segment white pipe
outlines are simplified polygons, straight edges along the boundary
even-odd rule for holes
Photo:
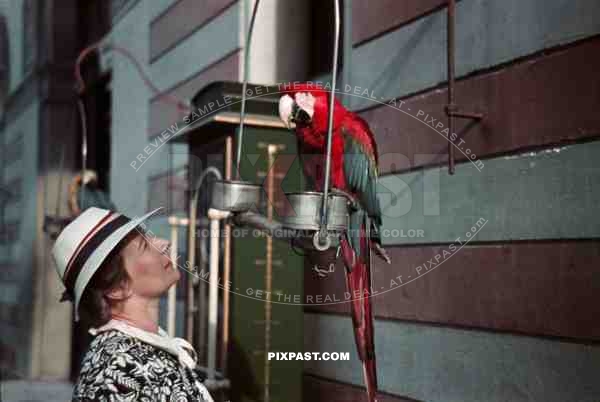
[[[214,380],[215,378],[217,343],[218,298],[219,252],[220,239],[219,226],[219,221],[229,216],[230,212],[209,208],[208,213],[208,217],[210,221],[210,234],[211,238],[210,245],[210,260],[209,283],[209,306],[208,329],[208,359],[207,370],[209,379]]]
[[[218,234],[220,225],[218,219],[211,219],[210,224],[211,235],[210,250],[210,263],[209,306],[208,329],[208,342],[209,346],[208,355],[208,370],[210,379],[214,377],[216,366],[216,342],[218,311],[217,303],[218,299],[219,250],[219,246],[220,238]]]
[[[174,269],[179,269],[178,254],[178,235],[179,227],[190,227],[190,219],[173,215],[168,217],[168,222],[171,227],[171,252],[170,257],[173,262]],[[175,336],[176,332],[176,309],[177,305],[176,294],[176,283],[169,289],[167,301],[167,331],[171,336]],[[193,228],[199,225],[203,227],[207,227],[207,223],[202,219],[198,221],[194,221]],[[195,230],[190,229],[194,234]]]
[[[206,343],[206,332],[208,316],[205,306],[207,285],[204,280],[201,280],[199,276],[195,276],[194,280],[198,288],[197,305],[200,307],[197,309],[198,327],[198,345],[200,345],[200,352],[199,357],[203,363],[207,362],[204,347]],[[203,233],[199,237],[199,255],[198,268],[197,272],[201,273],[205,271],[207,264],[206,260],[208,255],[206,244],[207,240]],[[209,231],[210,229],[210,221],[209,223]]]
[[[196,231],[197,209],[197,190],[195,190],[194,194],[190,201],[190,210],[188,232],[188,239],[187,256],[189,265],[193,272],[195,265]],[[185,322],[184,331],[186,339],[193,344],[193,332],[194,299],[193,277],[186,277],[185,299]]]
[[[202,172],[196,181],[194,187],[192,188],[193,194],[190,201],[190,220],[192,220],[189,226],[188,239],[188,261],[193,270],[195,266],[196,230],[196,224],[198,197],[199,190],[203,182],[209,173],[212,173],[218,180],[222,180],[221,172],[215,166],[209,166]],[[203,342],[204,324],[204,315],[201,305],[197,308],[195,304],[194,288],[191,286],[192,280],[188,282],[187,294],[187,310],[186,325],[187,331],[186,336],[188,340],[194,343],[193,336],[193,316],[198,308],[199,316],[199,327],[200,331],[199,338],[200,342]],[[203,301],[204,293],[204,282],[199,282],[200,292],[200,297]],[[200,351],[203,347],[203,343],[200,343]],[[197,276],[189,279],[197,280]],[[199,356],[202,357],[202,352]]]
[[[177,282],[170,287],[168,292],[167,309],[167,331],[170,336],[175,337],[176,335],[176,294]],[[178,226],[176,222],[169,220],[171,227],[171,253],[170,257],[173,264],[173,269],[177,269],[178,241]]]

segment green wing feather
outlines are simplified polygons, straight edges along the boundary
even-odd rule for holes
[[[357,195],[363,210],[353,212],[350,217],[348,238],[351,246],[358,255],[360,255],[360,226],[365,224],[365,228],[371,228],[371,219],[377,227],[381,226],[381,210],[377,195],[377,188],[378,170],[375,156],[368,152],[363,145],[347,132],[343,130],[344,136],[344,173],[348,189],[353,193]]]
[[[367,211],[368,215],[372,217],[377,221],[376,223],[380,225],[381,215],[381,211],[377,196],[377,189],[378,171],[377,164],[373,156],[368,153],[363,145],[350,135],[345,135],[344,142],[344,173],[347,185],[349,190],[357,195],[363,208]]]

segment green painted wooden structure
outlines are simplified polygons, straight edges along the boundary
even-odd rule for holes
[[[265,352],[278,352],[303,351],[303,307],[298,303],[294,305],[294,300],[302,301],[303,291],[303,259],[292,251],[288,243],[278,240],[272,240],[272,279],[270,337],[270,347],[265,351],[265,338],[270,335],[266,332],[265,311],[268,296],[255,294],[257,289],[265,290],[267,237],[256,235],[255,231],[251,230],[234,238],[233,255],[234,265],[233,286],[238,294],[233,296],[231,316],[232,324],[232,340],[237,343],[249,362],[255,377],[255,384],[259,385],[261,395],[264,399],[264,386],[269,385],[270,401],[275,402],[301,401],[303,360],[270,360],[266,365]],[[244,155],[254,155],[250,158],[243,157],[240,169],[242,178],[249,181],[262,182],[261,172],[267,172],[269,160],[264,144],[280,144],[286,147],[280,154],[296,155],[295,137],[279,129],[272,129],[249,127],[245,130],[243,148]],[[299,191],[301,184],[298,165],[296,161],[280,185],[284,191]],[[240,400],[244,402],[258,400],[244,395]],[[274,218],[278,217],[274,210]]]
[[[271,239],[271,291],[268,298],[266,282],[268,238],[253,228],[233,226],[232,230],[230,304],[230,332],[226,375],[231,381],[230,400],[240,402],[260,401],[283,402],[300,402],[302,398],[303,360],[266,360],[268,352],[303,352],[304,341],[302,300],[303,296],[304,259],[292,250],[287,241]],[[264,183],[265,199],[268,189],[266,182],[269,165],[268,144],[275,145],[279,148],[272,158],[282,158],[294,162],[285,164],[285,169],[276,168],[274,172],[274,187],[290,192],[302,190],[303,178],[297,155],[295,136],[282,125],[277,114],[278,95],[249,99],[246,108],[247,116],[253,121],[245,126],[240,169],[241,179],[255,183]],[[203,115],[174,141],[186,141],[190,148],[190,182],[194,183],[201,171],[208,166],[214,166],[224,172],[226,137],[233,137],[232,153],[236,150],[235,140],[239,122],[241,83],[215,82],[199,91],[192,102],[196,111],[217,100],[227,99],[227,105],[212,113],[197,112]],[[266,205],[256,206],[266,215]],[[280,191],[274,202],[281,202],[282,195]],[[272,218],[277,219],[277,214],[274,206]],[[249,85],[252,91],[257,86]],[[234,154],[232,164],[236,165]]]

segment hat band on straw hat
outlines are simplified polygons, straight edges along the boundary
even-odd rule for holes
[[[165,207],[158,207],[142,216],[132,219],[115,211],[94,207],[89,207],[64,228],[56,240],[52,250],[52,254],[59,277],[65,286],[65,290],[60,301],[70,300],[74,302],[74,320],[79,322],[78,307],[82,296],[88,284],[106,259],[110,257],[111,253],[129,233],[149,218],[161,211]]]
[[[74,254],[75,258],[71,260],[67,266],[63,280],[66,290],[71,297],[73,294],[76,281],[79,274],[89,257],[99,245],[103,242],[114,232],[118,229],[131,221],[131,219],[123,215],[120,215],[104,225],[104,226],[97,230],[91,230],[92,236],[89,241],[83,240],[81,250]],[[110,214],[97,224],[100,225],[114,214]]]

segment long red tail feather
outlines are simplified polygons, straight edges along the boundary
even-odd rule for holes
[[[364,227],[361,227],[360,255],[358,258],[346,240],[342,239],[341,244],[343,256],[346,263],[346,287],[351,299],[351,313],[357,350],[359,357],[363,364],[363,374],[369,402],[376,402],[377,380],[372,309],[371,288],[371,263],[366,238],[362,236]]]

